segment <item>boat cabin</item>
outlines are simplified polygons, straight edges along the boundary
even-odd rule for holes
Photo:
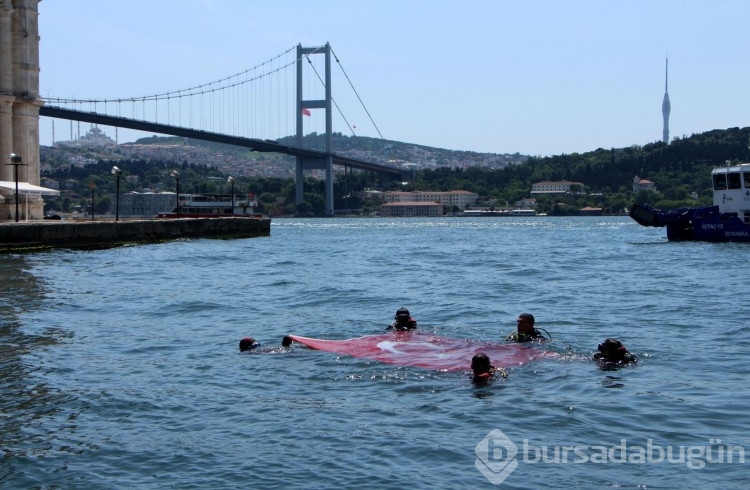
[[[712,172],[713,194],[713,204],[719,206],[722,213],[729,213],[735,215],[746,224],[750,225],[750,162],[741,164],[715,168]]]
[[[200,218],[233,217],[260,217],[255,211],[256,203],[253,199],[255,195],[249,194],[247,197],[235,195],[205,194],[181,194],[179,197],[179,210],[176,206],[171,212],[158,214],[159,218],[193,217]]]

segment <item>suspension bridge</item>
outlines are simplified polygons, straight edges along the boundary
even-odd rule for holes
[[[385,184],[392,178],[404,179],[408,171],[384,161],[381,155],[369,155],[365,149],[357,147],[356,124],[351,123],[342,107],[332,95],[332,59],[336,63],[355,96],[349,100],[355,100],[382,140],[382,135],[329,43],[323,46],[310,48],[298,45],[256,66],[223,78],[182,89],[140,96],[92,99],[56,97],[42,97],[44,103],[39,109],[39,115],[48,117],[228,144],[248,148],[257,152],[271,152],[293,156],[296,160],[295,197],[297,205],[303,202],[304,171],[314,169],[325,169],[325,200],[326,214],[333,215],[333,165],[377,173]],[[354,144],[343,150],[334,149],[332,143],[335,119],[337,128],[343,126]],[[323,144],[309,143],[304,136],[305,132],[325,135]]]

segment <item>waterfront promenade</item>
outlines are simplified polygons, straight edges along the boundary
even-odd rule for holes
[[[16,222],[12,221],[0,222],[0,253],[26,252],[59,248],[92,249],[110,248],[127,244],[154,243],[184,238],[214,238],[221,239],[244,238],[270,235],[271,218],[224,218],[133,219],[116,221],[108,220],[39,220]]]

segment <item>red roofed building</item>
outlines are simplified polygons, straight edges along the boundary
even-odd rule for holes
[[[633,192],[636,193],[642,190],[656,191],[656,184],[650,180],[642,179],[636,175],[633,181]]]

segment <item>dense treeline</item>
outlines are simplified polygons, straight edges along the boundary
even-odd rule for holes
[[[683,138],[675,138],[669,145],[659,142],[642,146],[531,158],[524,163],[494,170],[475,167],[456,169],[442,167],[415,172],[409,183],[393,182],[388,188],[372,173],[350,170],[337,176],[334,183],[335,209],[359,210],[366,213],[377,210],[378,202],[364,200],[359,192],[367,188],[380,188],[386,190],[466,190],[480,194],[480,204],[492,207],[513,206],[516,201],[530,196],[531,187],[534,182],[564,180],[582,183],[582,188],[572,195],[537,195],[537,211],[552,214],[575,214],[584,206],[602,207],[605,213],[623,213],[635,201],[647,201],[663,209],[709,203],[711,196],[710,169],[726,162],[750,161],[750,128],[732,128],[725,130],[716,130]],[[120,191],[174,190],[176,183],[169,174],[174,168],[179,171],[181,193],[230,193],[226,175],[214,167],[182,163],[145,160],[100,161],[82,167],[64,166],[43,175],[59,181],[68,196],[50,200],[48,208],[66,212],[76,205],[90,206],[90,185],[94,186],[97,202],[95,206],[98,213],[107,212],[113,203],[116,182],[110,172],[114,164],[123,170]],[[235,183],[236,194],[254,193],[259,204],[259,211],[272,215],[281,214],[322,215],[325,211],[324,200],[325,182],[306,177],[303,204],[295,206],[295,186],[292,179],[271,177],[238,177]],[[632,193],[632,182],[635,175],[656,182],[658,192]],[[133,175],[138,177],[130,182],[126,178]]]
[[[555,212],[555,204],[567,204],[574,207],[590,205],[603,207],[606,212],[620,212],[635,200],[648,199],[659,207],[670,208],[697,204],[689,196],[694,193],[698,195],[698,203],[710,202],[711,192],[710,169],[729,161],[750,161],[750,128],[733,128],[725,130],[715,130],[681,139],[676,137],[669,145],[659,142],[643,146],[608,150],[600,149],[590,152],[531,158],[521,165],[509,166],[501,170],[457,169],[444,168],[419,172],[413,188],[421,190],[439,190],[464,189],[512,205],[515,201],[528,196],[532,184],[536,182],[566,180],[583,184],[584,195],[562,197],[539,196],[539,211]],[[632,183],[635,175],[656,182],[658,192],[637,196],[632,195]]]

